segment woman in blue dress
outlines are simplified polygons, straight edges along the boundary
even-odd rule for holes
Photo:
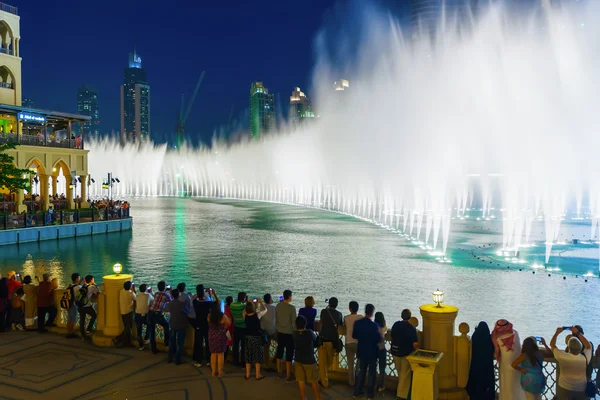
[[[546,387],[546,378],[543,371],[543,365],[544,357],[547,353],[551,354],[552,352],[547,346],[544,339],[540,338],[542,343],[546,348],[546,352],[541,352],[539,348],[535,337],[529,337],[524,340],[522,346],[521,353],[517,359],[512,363],[512,367],[521,372],[521,387],[525,392],[527,400],[541,400]]]

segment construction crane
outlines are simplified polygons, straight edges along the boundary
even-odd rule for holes
[[[202,71],[187,108],[184,113],[184,96],[182,93],[181,101],[181,105],[180,110],[178,115],[178,119],[175,131],[176,141],[176,147],[179,148],[182,146],[185,140],[185,124],[194,103],[201,84],[205,75],[205,71]]]

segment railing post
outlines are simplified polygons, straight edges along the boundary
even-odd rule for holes
[[[64,211],[61,210],[60,213],[60,225],[63,225],[63,219]]]
[[[77,210],[75,211],[76,219],[76,223],[79,223],[80,222],[79,218],[80,218],[79,214],[79,210]]]
[[[27,220],[28,218],[27,219],[28,214],[26,213],[24,213],[24,228],[27,228],[28,226]]]

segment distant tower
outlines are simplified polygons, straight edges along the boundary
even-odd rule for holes
[[[83,128],[86,137],[97,137],[99,134],[99,122],[98,97],[96,89],[92,86],[87,84],[82,86],[78,89],[77,112],[80,114],[90,116],[92,119],[84,123]]]
[[[129,54],[129,66],[124,71],[124,83],[121,87],[121,141],[123,144],[127,142],[133,142],[140,143],[149,139],[150,135],[150,87],[146,78],[146,72],[142,67],[142,62],[141,57],[135,52]]]
[[[288,118],[289,118],[291,125],[295,128],[306,123],[309,119],[313,119],[315,117],[314,113],[311,108],[311,104],[307,96],[301,91],[299,87],[296,87],[293,91],[290,97],[290,109]]]
[[[274,99],[274,95],[268,93],[268,89],[264,87],[262,82],[254,82],[251,84],[250,95],[250,125],[251,135],[253,139],[259,139],[264,133],[274,132],[276,129],[276,116]]]

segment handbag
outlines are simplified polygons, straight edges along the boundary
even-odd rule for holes
[[[597,390],[596,385],[593,380],[589,380],[586,382],[585,393],[586,396],[591,398],[595,398]],[[583,354],[586,360],[586,368],[588,364],[587,357]]]
[[[344,346],[342,340],[338,337],[340,336],[336,336],[336,337],[332,342],[334,349],[337,353],[340,353],[343,349]],[[329,309],[327,309],[327,313],[329,316],[333,324],[337,331],[338,324],[336,324],[331,314]]]

